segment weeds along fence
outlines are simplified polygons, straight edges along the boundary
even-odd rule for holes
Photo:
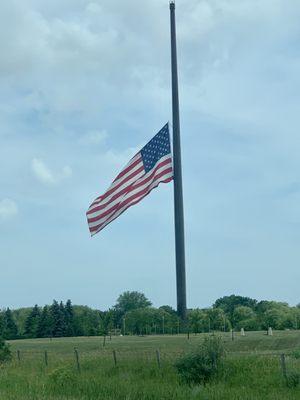
[[[184,351],[177,351],[167,352],[159,349],[149,350],[132,350],[108,349],[96,351],[91,351],[81,350],[78,348],[74,348],[74,350],[70,352],[62,354],[59,354],[52,350],[37,351],[23,350],[24,351],[17,350],[13,355],[12,361],[17,364],[22,365],[30,364],[34,363],[48,367],[64,362],[73,363],[76,368],[80,372],[82,364],[86,361],[97,359],[110,363],[113,366],[118,366],[123,363],[132,362],[140,362],[152,364],[156,364],[160,368],[164,363],[169,364],[173,362],[184,354]]]
[[[74,348],[73,350],[63,354],[59,354],[53,350],[43,350],[38,351],[20,350],[15,351],[12,362],[21,367],[25,367],[40,368],[46,372],[58,367],[67,365],[80,374],[87,368],[89,368],[89,364],[94,362],[112,368],[145,365],[151,368],[156,368],[159,370],[172,366],[176,360],[184,354],[185,350],[170,351],[158,349],[144,350],[121,349],[107,348],[96,351],[88,351],[78,348]],[[244,358],[252,359],[258,357],[267,361],[273,360],[277,363],[278,368],[286,385],[292,387],[300,384],[300,352],[295,351],[288,353],[279,352],[275,353],[261,352],[254,352],[228,352],[226,357],[231,359]]]

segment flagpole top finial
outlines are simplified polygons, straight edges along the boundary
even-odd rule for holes
[[[169,5],[170,3],[170,8],[175,8],[175,0],[170,0]]]

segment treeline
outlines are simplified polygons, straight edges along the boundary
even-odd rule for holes
[[[300,329],[300,305],[292,307],[285,303],[270,301],[259,301],[246,297],[232,295],[223,297],[217,300],[212,307],[204,309],[189,309],[187,323],[183,323],[178,317],[175,310],[166,305],[155,309],[143,293],[135,292],[125,292],[118,298],[115,306],[106,311],[95,310],[85,306],[72,305],[70,299],[65,303],[54,300],[52,304],[40,308],[37,304],[32,308],[24,308],[15,310],[5,309],[0,312],[0,337],[6,339],[29,338],[63,337],[82,336],[92,336],[114,334],[176,334],[188,330],[195,333],[217,331],[227,331],[231,329],[260,330],[267,330],[269,326],[275,329]]]
[[[242,328],[249,331],[266,330],[270,327],[276,330],[293,329],[299,329],[300,325],[300,305],[291,308],[287,303],[271,301],[260,301],[247,297],[232,295],[223,297],[217,300],[211,308],[205,309],[195,309],[189,311],[189,325],[192,331],[197,332],[203,332],[213,330],[219,331],[223,330],[227,331],[231,329],[239,330]]]
[[[92,336],[100,334],[100,312],[85,306],[73,306],[69,299],[66,303],[54,301],[50,306],[47,305],[42,308],[36,305],[32,308],[23,308],[11,311],[9,308],[0,313],[0,337],[6,339],[29,338],[61,337],[84,336]]]

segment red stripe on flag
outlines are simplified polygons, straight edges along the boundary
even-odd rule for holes
[[[149,193],[153,188],[151,188],[151,185],[158,179],[172,172],[172,167],[168,168],[168,169],[163,171],[156,176],[155,175],[155,180],[152,181],[149,186],[148,186],[139,192],[129,197],[124,201],[114,206],[109,210],[97,217],[88,219],[88,222],[95,222],[100,219],[108,215],[113,211],[114,213],[118,211],[119,209],[128,204],[133,200],[143,195],[145,195],[143,197]],[[103,223],[102,223],[97,226],[93,227],[90,227],[90,231],[92,232],[98,229]],[[157,186],[160,182],[160,180],[157,184]],[[150,190],[149,188],[150,185]]]
[[[167,123],[129,162],[120,172],[105,193],[97,198],[91,205],[86,213],[89,227],[92,236],[101,230],[120,215],[131,206],[139,202],[161,183],[167,183],[173,180],[173,173],[169,129]]]
[[[152,179],[153,179],[154,175],[156,174],[157,170],[168,164],[172,162],[171,158],[169,158],[158,164],[151,174],[144,179],[143,177],[140,178],[135,182],[118,192],[107,202],[91,209],[87,212],[87,215],[91,215],[98,211],[99,211],[105,208],[112,202],[122,195],[134,190],[143,185]],[[95,222],[99,216],[89,219],[90,222]],[[102,218],[102,213],[101,216]]]
[[[144,196],[131,203],[119,214],[109,218],[110,219],[106,221],[98,226],[99,227],[90,228],[90,232],[92,233],[92,236],[96,234],[102,230],[103,229],[110,223],[115,219],[119,217],[122,213],[126,211],[127,209],[136,204],[144,198],[154,189],[161,183],[168,183],[172,181],[174,177],[170,177],[162,181],[157,182],[155,186],[148,190],[148,192],[143,195]]]
[[[118,189],[124,184],[144,170],[144,166],[143,165],[135,171],[129,175],[123,180],[111,189],[109,189],[103,196],[102,194],[100,201],[105,200],[109,195],[113,193]],[[95,201],[91,206],[95,205],[99,203],[99,200],[96,204]]]
[[[139,156],[136,161],[135,161],[131,164],[130,164],[121,171],[118,175],[113,182],[113,183],[117,181],[119,179],[123,177],[123,176],[137,165],[138,165],[141,160],[140,154]]]

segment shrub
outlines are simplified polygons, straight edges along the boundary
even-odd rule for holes
[[[63,387],[67,386],[72,385],[76,382],[76,378],[74,373],[68,369],[64,367],[63,367],[55,369],[49,375],[50,382],[56,386],[57,387]]]
[[[286,382],[288,387],[293,388],[294,388],[300,385],[300,374],[295,372],[294,372],[287,374],[287,378]]]
[[[294,350],[291,354],[293,358],[294,357],[296,359],[300,359],[300,349],[296,349],[298,350]]]
[[[0,364],[11,360],[12,356],[11,351],[8,344],[6,344],[4,340],[1,337],[0,340]]]
[[[220,364],[224,351],[223,343],[221,337],[213,335],[212,336],[206,337],[202,343],[195,349],[181,358],[174,364],[179,374],[182,381],[188,384],[204,384],[210,380],[216,373]]]

